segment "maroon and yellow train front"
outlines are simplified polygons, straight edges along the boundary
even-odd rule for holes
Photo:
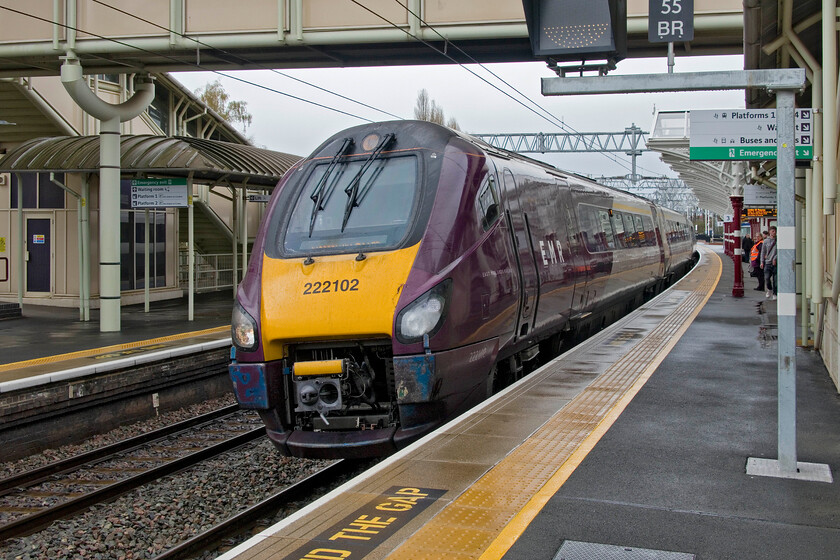
[[[232,320],[233,356],[230,372],[239,404],[259,411],[272,440],[284,454],[305,457],[367,457],[387,454],[409,443],[482,400],[556,352],[561,342],[602,327],[662,288],[688,266],[694,238],[684,217],[657,209],[649,201],[621,193],[517,155],[498,151],[469,137],[432,123],[402,121],[362,125],[335,135],[287,173],[274,193],[255,241],[247,273],[239,289]]]
[[[424,273],[422,280],[436,284],[400,304],[434,204],[447,144],[456,135],[445,128],[414,123],[386,123],[353,128],[329,140],[285,176],[272,199],[256,240],[249,268],[238,293],[233,320],[234,358],[230,370],[239,403],[259,410],[271,438],[284,454],[309,457],[385,455],[422,434],[443,419],[437,413],[410,427],[401,422],[393,360],[394,325],[397,317],[406,336],[421,344],[445,319],[449,284],[443,276],[436,281]]]

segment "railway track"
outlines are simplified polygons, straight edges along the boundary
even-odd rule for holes
[[[263,436],[265,431],[256,419],[248,416],[234,405],[182,422],[15,476],[0,480],[0,541],[33,533],[56,520],[64,518],[98,503],[107,501],[136,488],[219,455]]]
[[[306,501],[321,489],[347,477],[359,469],[359,463],[348,460],[340,460],[333,463],[303,479],[279,491],[267,498],[188,540],[183,542],[156,556],[152,560],[182,560],[194,557],[204,551],[217,549],[224,540],[234,535],[240,535],[259,524],[260,520],[271,517],[281,508],[296,501]]]

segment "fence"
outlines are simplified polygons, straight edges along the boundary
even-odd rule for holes
[[[231,288],[233,284],[233,254],[202,254],[195,252],[195,292],[201,292],[214,291],[225,288]],[[179,256],[179,286],[186,289],[188,285],[188,255],[187,251],[180,251]]]

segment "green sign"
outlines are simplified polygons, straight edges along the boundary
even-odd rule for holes
[[[130,198],[131,207],[144,209],[159,208],[170,208],[174,207],[183,208],[188,207],[189,203],[187,180],[182,178],[174,179],[147,179],[131,181]]]
[[[187,186],[187,178],[168,178],[166,179],[135,179],[131,180],[131,186]]]
[[[720,146],[714,147],[690,147],[690,160],[738,160],[761,159],[776,159],[777,149],[775,145],[755,147],[747,147],[743,146],[731,147]],[[795,146],[796,159],[804,159],[808,160],[813,158],[813,146]]]
[[[725,110],[693,110],[689,112],[690,125],[689,146],[689,156],[691,160],[746,160],[777,159],[777,115],[775,109],[727,109]],[[794,140],[796,159],[813,159],[813,110],[809,108],[799,108],[794,110]]]

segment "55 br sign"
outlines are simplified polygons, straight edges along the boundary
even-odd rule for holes
[[[649,0],[649,42],[684,42],[691,41],[694,37],[693,19],[694,9],[694,0]]]

